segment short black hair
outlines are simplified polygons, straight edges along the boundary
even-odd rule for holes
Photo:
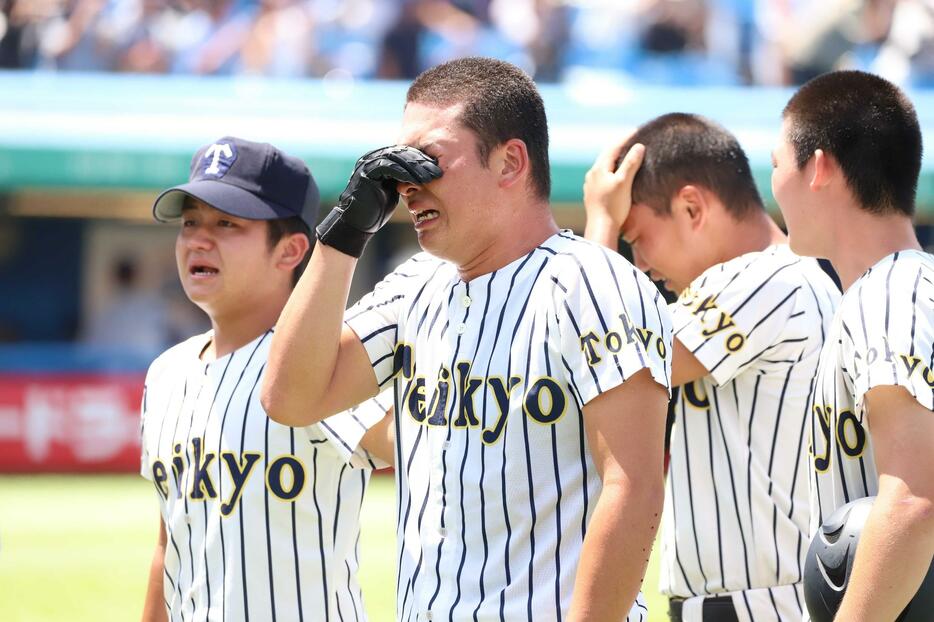
[[[299,233],[304,235],[310,240],[309,248],[302,260],[293,270],[292,277],[292,287],[296,285],[308,264],[314,244],[316,238],[311,235],[309,226],[305,222],[299,215],[286,218],[267,220],[267,239],[270,249],[274,248],[279,241],[288,235]]]
[[[784,109],[782,117],[788,121],[787,137],[794,151],[798,168],[802,170],[817,149],[823,150],[837,161],[860,207],[874,214],[899,213],[910,216],[914,213],[916,193],[922,158],[922,137],[914,106],[899,88],[879,76],[859,71],[837,71],[818,76],[805,84],[794,94]]]
[[[670,113],[658,117],[639,127],[627,142],[621,153],[621,159],[635,143],[642,143],[645,147],[644,160],[633,180],[632,195],[633,202],[647,205],[659,215],[669,215],[671,211],[671,200],[682,187],[691,184],[700,186],[715,194],[735,220],[740,220],[754,210],[764,210],[762,201],[752,176],[748,159],[735,136],[718,124],[702,116],[684,113]]]
[[[526,144],[530,159],[533,190],[539,198],[546,200],[550,197],[551,184],[548,148],[548,126],[543,101],[532,79],[517,66],[492,58],[468,57],[441,64],[420,74],[408,89],[406,101],[436,106],[464,105],[459,121],[478,136],[479,159],[486,165],[492,149],[516,137]]]

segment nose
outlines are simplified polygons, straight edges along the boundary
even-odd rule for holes
[[[397,191],[402,199],[407,199],[416,192],[417,192],[420,186],[409,182],[399,182],[397,185]]]
[[[184,234],[186,246],[191,250],[205,250],[210,248],[213,243],[213,239],[205,226],[191,226],[184,229]]]

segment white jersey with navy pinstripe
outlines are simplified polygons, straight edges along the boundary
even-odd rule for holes
[[[845,293],[821,356],[811,420],[811,533],[837,508],[850,501],[877,493],[878,477],[873,457],[872,436],[864,408],[864,396],[873,387],[893,385],[905,387],[923,407],[934,411],[934,255],[908,249],[889,255],[870,268]]]
[[[683,598],[734,592],[737,610],[751,619],[800,620],[802,603],[799,587],[808,529],[808,493],[805,449],[808,402],[821,347],[840,297],[839,290],[814,259],[795,256],[786,245],[780,243],[708,268],[671,306],[675,337],[704,365],[710,375],[677,389],[662,537],[661,592]]]
[[[168,538],[164,560],[164,596],[170,620],[304,620],[308,622],[366,619],[356,575],[359,510],[371,470],[368,455],[357,445],[365,430],[381,419],[386,410],[374,400],[308,428],[292,428],[269,421],[259,401],[259,390],[271,338],[271,331],[230,354],[207,364],[199,358],[212,333],[196,336],[168,350],[153,362],[147,375],[142,412],[142,475],[154,483]]]
[[[619,255],[563,231],[519,259],[491,273],[463,282],[454,266],[421,253],[403,265],[347,312],[346,321],[366,345],[380,387],[395,386],[398,511],[397,619],[402,620],[561,620],[566,615],[584,535],[601,483],[586,443],[582,407],[644,367],[666,388],[670,379],[670,322],[664,301],[649,280]],[[630,611],[630,621],[647,617],[641,595]]]

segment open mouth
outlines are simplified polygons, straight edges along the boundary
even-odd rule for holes
[[[414,216],[415,224],[421,224],[435,219],[439,217],[439,213],[435,210],[431,209],[427,209],[415,213]]]
[[[193,276],[209,276],[216,275],[219,271],[215,268],[209,266],[196,264],[189,267],[189,274]]]

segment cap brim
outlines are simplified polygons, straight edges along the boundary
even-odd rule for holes
[[[199,200],[216,209],[234,216],[252,220],[268,220],[296,216],[294,212],[277,205],[262,200],[247,190],[226,183],[208,180],[199,180],[170,188],[159,195],[153,204],[153,215],[156,220],[163,222],[170,222],[181,217],[185,197],[189,196]]]

